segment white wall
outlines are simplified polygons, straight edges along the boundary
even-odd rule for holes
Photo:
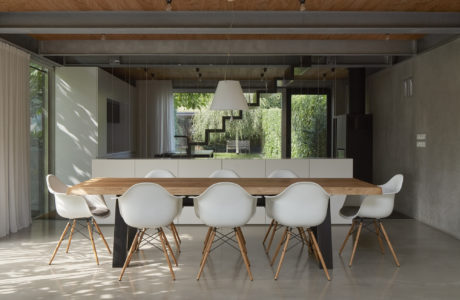
[[[132,137],[132,120],[129,109],[134,100],[135,89],[119,79],[96,67],[57,67],[56,71],[55,108],[55,158],[56,162],[55,169],[55,174],[67,184],[74,184],[91,178],[91,160],[99,156],[104,156],[107,152],[107,110],[106,101],[107,97],[125,104],[121,108],[120,124],[115,124],[117,137],[123,137],[115,140],[117,147],[123,151],[131,151],[134,144]]]
[[[395,206],[397,210],[460,238],[460,141],[459,137],[460,123],[458,116],[460,109],[460,38],[452,42],[372,75],[367,78],[367,94],[370,110],[374,117],[374,177],[376,182],[383,183],[396,173],[403,173],[404,183],[400,194],[396,196]],[[414,84],[413,97],[404,96],[403,81],[412,77]],[[416,134],[426,134],[426,148],[416,148]]]
[[[55,115],[55,172],[57,176],[67,184],[75,184],[88,179],[91,177],[91,160],[97,156],[98,152],[98,104],[97,100],[98,92],[98,69],[93,67],[90,68],[60,67],[56,68]]]

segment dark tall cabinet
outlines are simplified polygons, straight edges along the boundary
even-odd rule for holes
[[[372,182],[372,143],[372,115],[368,114],[347,114],[334,117],[333,125],[334,129],[333,150],[333,156],[336,158],[353,158],[353,172],[354,177],[368,182]]]

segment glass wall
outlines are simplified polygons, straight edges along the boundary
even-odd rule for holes
[[[31,209],[32,217],[38,217],[44,215],[48,210],[48,196],[45,187],[46,186],[45,177],[48,172],[47,138],[48,126],[47,120],[48,118],[47,112],[48,102],[48,84],[49,76],[47,68],[33,63],[30,66],[30,75],[29,79],[30,89],[30,175],[30,185]]]
[[[327,107],[328,103],[327,95],[314,95],[303,94],[299,95],[292,95],[291,102],[291,158],[323,157],[328,157],[328,135],[327,131],[328,127],[328,111]]]
[[[176,155],[186,155],[188,145],[192,144],[190,152],[192,156],[211,156],[215,158],[281,158],[281,94],[277,93],[271,94],[260,94],[257,101],[257,94],[251,93],[244,94],[251,105],[249,111],[244,111],[240,117],[237,112],[233,112],[234,116],[232,120],[225,121],[225,132],[211,132],[205,145],[193,145],[194,143],[206,142],[206,130],[223,129],[223,116],[231,116],[232,111],[211,111],[209,107],[213,97],[213,93],[174,93],[176,113]]]

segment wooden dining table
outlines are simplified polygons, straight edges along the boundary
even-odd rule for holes
[[[381,187],[353,178],[113,178],[105,177],[103,178],[94,178],[68,188],[67,194],[76,195],[121,195],[135,184],[143,182],[151,182],[156,183],[162,186],[170,193],[177,196],[193,196],[198,195],[205,191],[208,187],[215,183],[222,182],[232,182],[240,185],[249,193],[255,196],[268,196],[278,194],[291,184],[298,182],[314,182],[320,185],[331,195],[361,195],[382,194]],[[114,240],[113,249],[113,256],[112,267],[122,267],[126,258],[127,252],[133,240],[136,230],[128,226],[121,217],[117,200],[115,212]],[[314,234],[315,233],[327,267],[329,269],[333,269],[331,227],[330,204],[329,204],[326,218],[322,224],[313,229]],[[187,205],[193,205],[191,202],[185,203]]]

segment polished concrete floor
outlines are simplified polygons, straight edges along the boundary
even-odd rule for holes
[[[204,226],[177,226],[182,239],[182,252],[179,257],[179,266],[174,268],[177,280],[172,281],[163,254],[154,247],[145,247],[134,255],[131,266],[127,270],[122,281],[118,281],[119,269],[111,268],[111,258],[100,239],[96,243],[101,265],[96,265],[90,244],[83,236],[75,235],[69,253],[65,254],[66,242],[62,245],[52,265],[48,266],[48,260],[65,225],[64,221],[35,221],[32,227],[0,240],[0,299],[60,299],[65,296],[69,299],[341,299],[460,299],[460,241],[414,220],[389,220],[384,223],[400,259],[401,267],[397,269],[387,247],[384,256],[380,253],[376,236],[368,231],[363,233],[353,267],[349,269],[348,264],[352,246],[350,241],[341,257],[337,253],[349,226],[333,226],[334,268],[331,273],[332,279],[329,283],[313,257],[308,257],[308,251],[300,246],[294,247],[288,252],[278,280],[273,280],[275,269],[270,267],[268,258],[261,243],[266,227],[262,226],[248,226],[244,228],[254,281],[249,281],[243,261],[238,253],[230,247],[221,247],[212,252],[201,279],[196,281],[202,245],[206,230]],[[113,226],[101,226],[110,244],[113,242]]]

